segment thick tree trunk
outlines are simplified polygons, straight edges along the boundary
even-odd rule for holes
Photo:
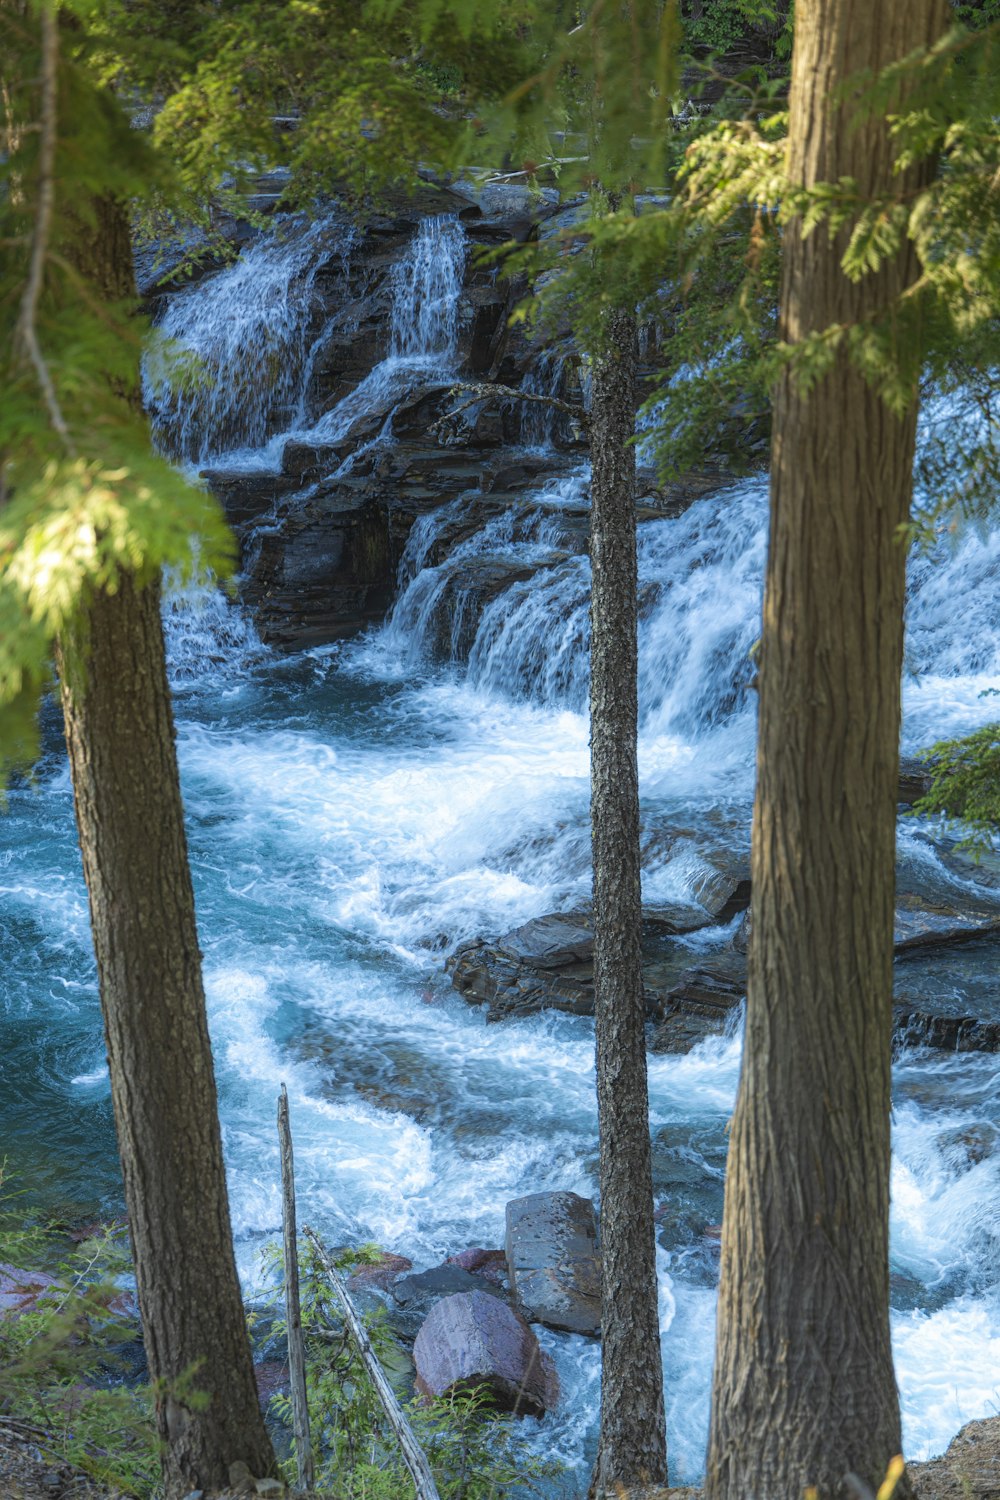
[[[168,1497],[225,1484],[231,1462],[243,1459],[255,1475],[271,1474],[275,1463],[259,1407],[234,1253],[174,739],[157,584],[125,576],[116,593],[97,592],[76,634],[60,644],[65,724],[98,969],[115,1116],[148,1362],[152,1378],[165,1384],[156,1406]],[[120,204],[98,203],[96,232],[82,227],[73,254],[101,297],[116,298],[132,292],[128,221]],[[188,1400],[193,1391],[209,1394],[204,1410]]]
[[[905,551],[898,531],[910,509],[915,416],[894,417],[844,354],[807,397],[786,377],[776,395],[771,486],[771,531],[763,616],[756,802],[752,846],[753,929],[743,1070],[730,1142],[707,1488],[709,1500],[788,1500],[814,1485],[822,1497],[845,1494],[843,1476],[853,1471],[876,1489],[900,1443],[899,1409],[890,1348],[888,1264],[890,1058],[896,793]],[[846,0],[797,0],[790,125],[792,181],[808,184],[851,176],[869,193],[892,183],[890,142],[882,118],[853,125],[843,83],[864,68],[876,70],[938,34],[944,17],[940,0],[894,0],[875,7]],[[855,286],[839,270],[843,243],[818,230],[804,241],[793,224],[787,232],[781,300],[781,337],[792,342],[834,323],[854,323],[890,305],[917,271],[909,252]]]
[[[641,910],[637,754],[637,586],[634,428],[636,325],[630,312],[617,311],[607,317],[605,346],[593,364],[591,430],[592,480],[591,543],[591,806],[593,862],[595,1014],[600,1156],[602,1286],[602,1375],[600,1438],[593,1493],[615,1493],[614,1487],[666,1483],[666,1451],[655,1256],[640,932]]]

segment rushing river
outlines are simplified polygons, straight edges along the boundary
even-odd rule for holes
[[[443,564],[427,565],[448,509],[426,516],[411,533],[396,611],[380,630],[340,646],[281,657],[261,647],[244,616],[211,593],[171,601],[167,614],[180,753],[238,1251],[247,1286],[254,1286],[257,1253],[281,1221],[274,1101],[282,1079],[290,1090],[301,1214],[336,1242],[372,1238],[426,1266],[465,1246],[502,1244],[504,1205],[514,1195],[553,1187],[594,1195],[597,1163],[592,1024],[555,1013],[489,1027],[443,977],[443,958],[466,936],[500,933],[537,914],[578,904],[588,896],[587,556],[567,548],[560,514],[586,502],[585,469],[552,480],[507,517],[492,517]],[[717,851],[747,848],[756,706],[746,656],[758,632],[766,511],[766,486],[756,479],[640,528],[642,777],[647,897],[690,900]],[[940,1452],[960,1425],[1000,1404],[1000,1069],[996,1056],[910,1050],[895,1065],[892,1250],[895,1346],[909,1456]],[[29,1189],[65,1213],[116,1210],[120,1195],[92,956],[67,769],[53,750],[34,789],[16,788],[0,828],[0,944],[4,1146]],[[704,1459],[718,1244],[727,1123],[737,1083],[740,1037],[707,1041],[689,1055],[650,1057],[651,1120],[661,1239],[662,1319],[672,1477],[697,1479]],[[904,740],[910,749],[996,716],[982,690],[1000,687],[1000,539],[969,534],[953,549],[911,568]],[[357,411],[310,414],[301,396],[318,340],[312,281],[319,252],[309,237],[258,248],[244,261],[173,300],[171,330],[223,366],[271,320],[295,379],[287,391],[288,428],[327,436]],[[395,272],[393,341],[374,387],[450,367],[463,246],[456,225],[430,222]],[[560,1370],[564,1401],[532,1440],[571,1466],[559,1494],[573,1494],[593,1450],[600,1348],[584,1338],[541,1333]],[[180,455],[266,465],[281,445],[260,408],[242,428],[238,411],[200,393],[199,435],[190,409],[160,393],[159,420]],[[1000,905],[992,869],[957,862],[939,829],[908,819],[900,830],[900,886],[930,901]],[[998,1018],[995,944],[900,963],[899,989],[945,1008]],[[468,662],[439,663],[441,611],[459,611],[447,581],[469,556],[527,560],[540,571],[500,596],[474,625]],[[733,933],[712,928],[686,940],[693,961]]]

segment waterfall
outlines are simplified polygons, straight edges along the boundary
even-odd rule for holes
[[[556,437],[567,427],[567,417],[550,405],[525,401],[516,403],[519,429],[519,439],[522,446],[531,450],[544,451],[553,448]],[[566,360],[563,354],[552,348],[543,351],[534,361],[521,381],[521,389],[528,394],[544,396],[551,399],[561,397]]]
[[[435,216],[423,220],[407,254],[395,264],[390,274],[392,299],[390,333],[390,358],[437,364],[448,372],[453,367],[458,339],[458,302],[463,283],[466,249],[464,233],[457,219],[451,216]]]
[[[584,547],[590,471],[584,466],[550,483],[499,517],[490,516],[433,567],[426,563],[458,516],[473,514],[483,498],[472,493],[421,519],[411,534],[401,567],[401,593],[382,637],[386,648],[413,661],[442,655],[468,660],[468,681],[481,690],[558,709],[585,711],[589,680],[590,565]],[[694,503],[680,518],[646,521],[637,528],[641,597],[639,636],[640,699],[644,732],[698,733],[750,708],[751,651],[756,635],[766,527],[766,486],[759,478],[736,486],[723,495]],[[514,581],[497,589],[471,623],[467,614],[482,594],[483,579],[502,582],[505,569]]]
[[[348,293],[356,231],[340,217],[331,216],[310,224],[298,218],[280,221],[230,266],[173,295],[144,365],[144,397],[158,444],[172,457],[201,466],[277,470],[288,438],[328,445],[342,439],[357,421],[381,417],[380,429],[366,448],[390,435],[392,411],[404,396],[453,378],[458,355],[458,311],[466,258],[465,233],[453,215],[425,218],[404,253],[388,272],[389,334],[387,354],[352,392],[319,418],[310,410],[312,373],[332,335],[349,333],[356,308]],[[320,294],[319,274],[341,284]],[[322,302],[342,309],[322,321]]]
[[[223,460],[230,467],[263,463],[259,452],[273,435],[305,422],[310,378],[317,354],[334,328],[329,321],[317,327],[320,304],[316,275],[327,266],[346,286],[354,230],[333,216],[310,223],[296,217],[279,221],[230,266],[173,295],[158,331],[159,338],[144,362],[144,398],[157,441],[169,456],[202,465]]]
[[[589,470],[583,464],[515,495],[473,489],[416,518],[405,547],[392,617],[365,637],[282,656],[260,645],[245,615],[208,590],[168,596],[165,609],[188,829],[239,1264],[248,1291],[255,1287],[254,1254],[281,1226],[271,1100],[286,1079],[295,1111],[298,1188],[316,1226],[337,1244],[373,1239],[426,1267],[469,1245],[501,1245],[508,1200],[552,1188],[594,1194],[597,1131],[591,1023],[554,1011],[490,1026],[449,987],[442,958],[468,937],[499,935],[542,913],[581,906],[591,889],[588,768]],[[167,391],[149,363],[147,383],[160,442],[179,458],[276,469],[289,436],[334,444],[362,418],[367,444],[389,442],[399,402],[451,384],[459,363],[459,306],[467,246],[460,224],[429,218],[358,291],[352,232],[341,222],[282,221],[232,265],[172,298],[162,332],[199,357],[203,379]],[[690,905],[716,854],[738,860],[745,854],[753,796],[754,664],[767,527],[766,481],[758,476],[639,526],[640,761],[645,899]],[[999,1360],[1000,1104],[994,1055],[912,1050],[894,1063],[893,1326],[908,1454],[925,1457],[995,1402]],[[71,1197],[113,1216],[121,1194],[68,775],[60,770],[35,789],[12,787],[0,856],[0,955],[6,979],[0,1045],[20,1086],[1,1101],[5,1144],[47,1190],[50,1217]],[[650,1055],[649,1082],[672,1479],[698,1482],[704,1459],[724,1160],[740,1060],[739,1038],[718,1036],[684,1056]],[[1000,540],[972,531],[910,562],[903,734],[910,749],[997,717],[1000,682]],[[570,1467],[549,1500],[586,1487],[599,1395],[599,1345],[545,1330],[540,1340],[557,1361],[564,1399],[529,1440]],[[909,958],[899,969],[920,1004],[997,1016],[994,939]],[[996,862],[958,868],[950,840],[928,819],[900,824],[900,887],[1000,908]],[[389,319],[382,359],[354,391],[321,414],[309,394],[327,342],[381,300]],[[731,944],[732,929],[720,926],[664,943],[665,965],[698,966]],[[518,418],[524,445],[548,449],[555,430],[545,409],[526,406]],[[524,388],[554,393],[560,373],[555,354],[539,358]],[[339,279],[343,309],[324,320],[318,291]]]
[[[448,382],[454,375],[458,354],[458,305],[463,284],[466,250],[464,231],[453,216],[437,216],[424,219],[406,251],[390,272],[389,287],[391,296],[389,349],[385,358],[371,370],[362,382],[306,431],[295,434],[304,440],[331,445],[346,436],[356,422],[378,416],[382,423],[374,443],[390,436],[392,412],[403,397]]]

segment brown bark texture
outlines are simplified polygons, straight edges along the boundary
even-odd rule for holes
[[[636,327],[632,313],[620,309],[608,315],[603,349],[593,361],[591,427],[592,484],[591,521],[591,806],[593,867],[595,1020],[600,1153],[602,1292],[602,1370],[599,1450],[592,1488],[594,1494],[616,1493],[615,1487],[666,1483],[666,1451],[657,1293],[640,934],[641,914],[637,716],[637,581],[634,435]]]
[[[113,1103],[150,1376],[164,1384],[156,1405],[167,1495],[173,1497],[225,1484],[232,1461],[244,1460],[255,1475],[272,1474],[275,1460],[260,1412],[234,1252],[164,650],[159,584],[124,575],[116,592],[97,591],[79,627],[60,649],[64,715],[102,1003]],[[101,201],[93,230],[82,225],[71,250],[77,264],[103,298],[127,297],[134,289],[127,217],[121,204]],[[185,1391],[205,1392],[210,1399],[203,1410],[185,1399]],[[136,390],[121,395],[135,403]]]
[[[843,1476],[855,1473],[876,1490],[902,1440],[890,1344],[888,1255],[890,1060],[896,796],[905,557],[899,529],[909,516],[916,416],[894,417],[844,353],[808,396],[786,375],[776,392],[771,483],[771,523],[762,630],[757,778],[752,845],[753,927],[743,1068],[730,1142],[706,1495],[709,1500],[791,1500],[813,1485],[822,1497],[847,1495]],[[790,120],[791,180],[805,185],[853,176],[864,193],[913,188],[913,177],[893,178],[891,145],[881,117],[857,122],[843,85],[864,69],[877,70],[940,34],[945,16],[941,0],[797,0]],[[780,337],[792,342],[834,323],[856,323],[889,307],[917,274],[916,258],[908,250],[856,285],[839,270],[845,241],[819,229],[804,241],[794,223],[786,230]]]

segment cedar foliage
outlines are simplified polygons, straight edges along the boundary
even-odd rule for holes
[[[42,9],[6,2],[0,8],[0,98],[3,144],[0,154],[0,366],[4,388],[0,424],[0,762],[31,763],[37,747],[36,716],[40,693],[49,685],[53,641],[77,619],[95,589],[114,591],[126,570],[143,582],[170,565],[184,577],[201,568],[227,575],[232,561],[231,539],[216,501],[186,481],[150,447],[145,419],[117,394],[131,386],[139,350],[151,331],[134,303],[98,301],[65,252],[76,236],[94,228],[95,205],[101,198],[140,198],[168,182],[162,162],[113,97],[94,83],[94,40],[84,23],[91,7],[82,2],[57,28],[53,23],[55,92],[44,98]],[[198,561],[192,552],[191,538],[199,538]]]

